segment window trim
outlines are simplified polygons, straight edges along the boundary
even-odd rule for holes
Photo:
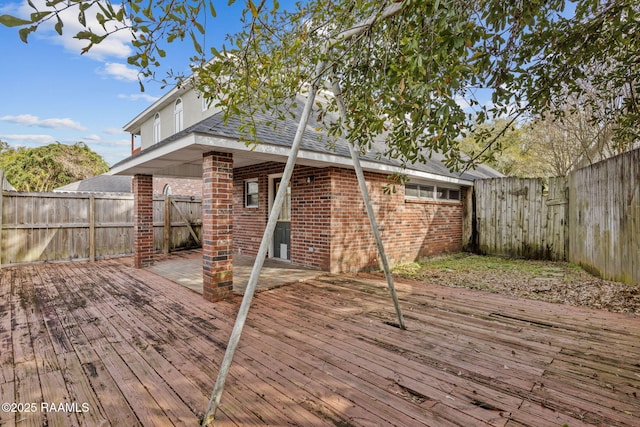
[[[177,133],[184,129],[184,103],[180,97],[174,102],[174,132]]]
[[[251,178],[253,179],[248,179],[244,181],[244,208],[259,208],[259,187],[258,178]],[[255,204],[249,204],[249,196],[253,196],[254,194],[256,198]],[[255,184],[255,192],[249,192],[249,184]]]
[[[462,194],[462,187],[456,187],[449,185],[439,185],[434,183],[414,182],[407,182],[405,185],[405,200],[412,201],[430,201],[437,202],[460,203]],[[407,186],[413,187],[414,190],[417,190],[417,195],[407,195]],[[450,198],[450,191],[457,192],[458,198]],[[441,196],[440,193],[444,193]],[[424,191],[425,195],[422,194]]]
[[[153,125],[153,144],[160,142],[161,138],[161,117],[158,111],[154,116]]]

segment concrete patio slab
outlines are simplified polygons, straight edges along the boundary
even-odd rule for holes
[[[188,250],[160,256],[152,266],[145,269],[159,275],[201,294],[202,294],[202,252],[198,250]],[[257,291],[275,288],[284,285],[312,279],[324,274],[325,272],[297,266],[285,261],[266,259],[257,286]],[[233,270],[234,292],[244,294],[255,259],[250,256],[233,254]]]

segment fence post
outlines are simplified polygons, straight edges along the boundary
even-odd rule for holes
[[[91,193],[89,200],[89,253],[90,263],[95,261],[95,240],[96,235],[95,222],[95,196]]]
[[[163,252],[167,255],[170,251],[171,239],[171,203],[170,196],[166,195],[164,198],[164,230],[163,228],[164,234],[163,233],[164,241],[164,248]]]

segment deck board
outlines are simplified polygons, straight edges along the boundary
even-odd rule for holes
[[[640,320],[636,317],[402,280],[395,281],[408,330],[394,328],[395,315],[384,280],[376,274],[326,276],[259,293],[255,298],[223,394],[217,425],[382,426],[537,426],[640,426]],[[0,397],[5,401],[89,404],[89,413],[0,413],[0,425],[197,425],[205,410],[240,302],[239,296],[212,305],[197,294],[147,270],[132,269],[130,257],[90,263],[66,263],[6,268],[0,274]]]

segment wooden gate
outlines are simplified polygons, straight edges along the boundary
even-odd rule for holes
[[[545,179],[524,179],[511,177],[476,181],[474,186],[475,202],[474,220],[476,241],[475,245],[481,253],[538,259],[564,260],[567,256],[567,203],[567,181],[564,177]]]

